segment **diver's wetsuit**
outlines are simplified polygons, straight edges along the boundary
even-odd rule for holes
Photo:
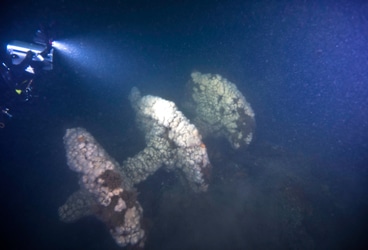
[[[9,109],[13,108],[16,102],[23,101],[28,101],[30,97],[31,84],[35,75],[25,70],[30,66],[31,66],[33,54],[31,51],[28,51],[23,61],[17,65],[12,64],[9,59],[10,63],[5,62],[1,62],[0,67],[1,78],[0,81],[0,127],[4,124],[5,120],[11,117]]]

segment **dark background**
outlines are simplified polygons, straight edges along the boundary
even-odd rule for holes
[[[236,84],[255,110],[257,122],[256,142],[268,142],[284,148],[288,151],[318,159],[326,169],[325,177],[345,192],[342,196],[348,226],[339,232],[347,237],[341,248],[349,246],[349,239],[354,239],[354,247],[363,244],[360,237],[366,228],[368,135],[368,48],[368,5],[362,1],[136,1],[37,1],[6,1],[1,3],[0,41],[3,52],[8,41],[15,39],[31,42],[35,31],[41,23],[53,25],[54,40],[74,42],[79,49],[69,59],[56,50],[54,60],[54,70],[40,75],[35,82],[35,98],[29,103],[22,103],[13,110],[14,117],[0,132],[1,221],[3,244],[10,243],[13,249],[83,249],[112,249],[117,247],[101,224],[91,218],[71,225],[62,224],[57,217],[57,209],[78,186],[76,177],[66,166],[62,138],[66,128],[74,126],[83,126],[92,133],[111,155],[120,162],[142,149],[142,138],[135,131],[134,115],[127,99],[130,89],[137,85],[143,92],[160,96],[180,103],[185,84],[193,70],[220,74]],[[154,237],[149,248],[160,248]]]

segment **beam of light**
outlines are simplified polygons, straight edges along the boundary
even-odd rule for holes
[[[53,46],[57,52],[72,69],[78,75],[83,78],[87,78],[87,82],[91,80],[110,84],[120,82],[124,79],[129,72],[128,68],[131,67],[131,60],[129,61],[127,53],[121,45],[112,39],[101,36],[87,36],[70,39],[60,40],[53,42]]]
[[[62,57],[68,61],[74,64],[78,64],[82,50],[82,48],[79,44],[72,40],[62,40],[60,41],[53,41],[52,45],[58,52],[61,56]]]
[[[75,45],[72,44],[67,42],[68,41],[53,41],[53,43],[52,44],[55,49],[68,56],[72,56],[76,53],[78,53],[78,50]]]

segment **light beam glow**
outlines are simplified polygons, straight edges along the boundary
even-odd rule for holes
[[[90,36],[85,36],[71,39],[59,40],[53,42],[53,47],[57,50],[59,55],[67,62],[70,67],[72,67],[75,73],[82,77],[87,77],[88,82],[91,79],[110,84],[115,82],[121,82],[121,79],[125,77],[128,71],[127,68],[130,63],[128,62],[124,52],[122,48],[112,39],[105,38],[102,36]]]

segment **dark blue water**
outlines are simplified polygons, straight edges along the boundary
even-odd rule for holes
[[[82,126],[89,130],[112,156],[120,162],[142,150],[142,137],[135,126],[134,113],[127,98],[131,88],[136,85],[146,94],[157,95],[175,102],[180,107],[185,86],[193,70],[209,73],[218,73],[235,83],[251,104],[256,114],[257,126],[255,143],[246,151],[234,153],[224,141],[207,141],[214,170],[213,182],[208,194],[202,196],[184,195],[173,176],[159,173],[140,186],[140,200],[151,229],[146,243],[147,249],[351,249],[364,248],[364,234],[367,229],[368,124],[368,5],[363,1],[188,1],[81,1],[37,1],[7,1],[1,4],[1,41],[3,51],[7,42],[14,39],[30,41],[40,23],[54,23],[53,31],[55,39],[74,45],[76,49],[69,57],[56,50],[53,71],[42,74],[35,81],[35,97],[32,102],[19,104],[14,110],[14,117],[0,132],[0,178],[2,244],[10,244],[10,249],[118,249],[104,226],[94,218],[88,218],[73,224],[64,224],[58,220],[57,209],[78,186],[77,177],[67,168],[62,140],[66,127]]]

